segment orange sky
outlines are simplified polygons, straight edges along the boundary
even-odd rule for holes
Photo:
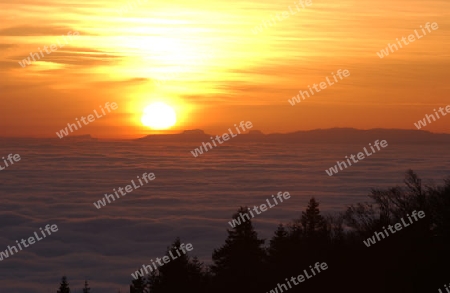
[[[121,1],[85,0],[72,1],[40,0],[0,1],[0,100],[0,136],[27,136],[56,137],[55,133],[81,117],[91,114],[107,102],[117,102],[118,109],[76,131],[74,135],[89,134],[102,138],[132,138],[154,133],[139,122],[145,106],[157,101],[165,102],[175,109],[179,121],[169,132],[198,128],[210,133],[220,133],[242,120],[252,121],[254,128],[267,133],[337,127],[415,129],[414,123],[436,108],[450,105],[448,74],[450,55],[450,2],[446,0],[417,1],[395,0],[370,1],[366,0],[315,1],[309,6],[257,34],[251,30],[265,21],[270,21],[275,14],[300,6],[299,1],[228,1],[148,0]],[[339,69],[349,69],[351,76],[292,107],[287,100],[314,83],[319,83]],[[427,22],[437,22],[440,28],[381,59],[375,54],[397,39],[412,34]],[[46,46],[63,41],[62,35],[77,31],[81,34],[64,46],[23,68],[17,63]],[[450,115],[427,126],[424,130],[450,133]],[[131,2],[135,7],[119,14],[119,8]],[[155,81],[169,78],[158,85]]]

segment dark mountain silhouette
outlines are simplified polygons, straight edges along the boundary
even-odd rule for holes
[[[385,129],[379,129],[361,130],[350,128],[333,128],[331,129],[321,129],[306,131],[300,131],[288,133],[280,133],[264,134],[260,131],[256,130],[252,130],[247,133],[237,135],[236,137],[230,138],[229,142],[254,142],[275,143],[279,142],[288,143],[356,143],[366,144],[377,139],[381,140],[385,140],[389,143],[408,143],[412,144],[423,143],[450,143],[450,134],[431,133],[427,131],[419,130]],[[136,141],[147,142],[198,142],[198,143],[211,141],[209,140],[217,135],[207,134],[204,131],[196,129],[197,130],[187,130],[179,134],[151,135],[142,138],[136,139]],[[231,129],[235,135],[237,130]]]
[[[386,140],[390,143],[424,144],[431,143],[435,144],[450,143],[450,134],[442,133],[434,133],[423,130],[385,129],[380,128],[367,130],[362,130],[351,128],[333,128],[329,129],[320,129],[304,131],[299,131],[287,133],[275,133],[265,134],[258,130],[251,130],[246,133],[242,133],[226,141],[228,142],[288,143],[359,143],[366,144],[377,139],[382,140]],[[147,142],[208,142],[217,135],[222,136],[225,132],[218,134],[208,134],[198,128],[191,130],[186,130],[177,134],[161,134],[149,135],[130,141]],[[0,137],[0,143],[5,142],[14,142],[23,143],[41,141],[52,142],[84,142],[107,141],[126,141],[130,139],[100,139],[93,137],[89,134],[83,135],[70,135],[61,139],[57,137],[45,138],[19,137]],[[231,131],[236,135],[237,133],[235,129],[231,127]]]
[[[205,134],[203,130],[196,129],[194,130],[186,130],[181,133],[177,134],[170,134],[148,135],[148,136],[141,138],[135,140],[137,141],[144,141],[167,142],[201,142],[206,140],[210,140],[211,135]]]
[[[80,142],[87,141],[98,141],[98,138],[93,137],[89,134],[81,135],[72,135],[71,133],[71,135],[64,137],[61,139],[55,136],[56,137],[47,138],[25,137],[0,137],[0,142],[18,142],[23,143],[44,142],[42,141],[49,142],[64,142],[71,141],[69,142],[80,141]]]

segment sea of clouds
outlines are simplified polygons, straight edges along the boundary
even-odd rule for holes
[[[95,293],[126,291],[131,280],[130,273],[149,261],[164,254],[167,247],[178,235],[184,243],[192,243],[195,248],[193,253],[206,262],[210,261],[212,251],[224,243],[229,218],[242,205],[258,205],[271,195],[281,191],[289,191],[291,197],[288,204],[281,204],[253,220],[260,237],[269,239],[278,224],[299,217],[311,196],[316,196],[324,212],[344,211],[346,205],[366,200],[370,188],[383,188],[401,184],[406,170],[412,167],[428,184],[438,183],[449,174],[448,145],[393,145],[332,177],[327,176],[324,170],[349,154],[359,150],[362,145],[274,144],[228,143],[195,158],[189,153],[197,144],[133,142],[59,142],[48,140],[7,140],[0,143],[0,157],[13,153],[22,156],[20,161],[0,172],[0,251],[49,223],[57,224],[60,231],[0,262],[0,289],[10,292],[55,292],[62,275],[67,275],[72,289],[81,288],[84,278],[88,278]],[[99,210],[92,203],[115,188],[122,187],[145,172],[154,172],[156,179]]]

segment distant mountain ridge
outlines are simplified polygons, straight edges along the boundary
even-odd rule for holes
[[[224,143],[244,142],[267,143],[360,143],[365,144],[373,142],[378,139],[381,140],[386,140],[390,143],[418,143],[422,144],[431,143],[439,143],[450,144],[450,134],[440,133],[434,133],[423,130],[385,129],[377,128],[379,129],[362,130],[351,128],[332,128],[328,129],[319,129],[286,133],[275,133],[265,134],[258,130],[251,130],[247,133],[238,135],[230,139]],[[61,139],[57,138],[0,137],[0,143],[5,142],[27,143],[28,142],[38,141],[52,143],[87,143],[99,141],[125,141],[148,142],[176,142],[181,143],[186,142],[205,143],[211,141],[211,137],[215,138],[217,134],[208,134],[199,129],[192,129],[176,134],[163,134],[149,135],[136,139],[100,139],[93,137],[89,134],[68,136]],[[232,129],[233,133],[237,134],[236,130]]]
[[[91,136],[90,134],[85,134],[83,135],[69,135],[65,137],[61,138],[55,137],[46,138],[30,137],[0,137],[0,141],[15,141],[19,142],[36,141],[48,141],[69,142],[86,142],[97,141],[100,139]]]
[[[275,143],[279,142],[292,143],[355,143],[360,142],[365,144],[377,140],[387,140],[388,142],[407,143],[450,143],[450,134],[433,133],[422,130],[382,129],[359,130],[352,128],[333,128],[331,129],[320,129],[287,133],[278,133],[264,134],[258,130],[252,130],[245,134],[240,134],[228,141],[235,142],[256,142]],[[134,141],[151,142],[207,142],[211,141],[211,137],[215,138],[216,135],[206,134],[203,130],[197,129],[192,130],[186,130],[178,134],[150,135],[137,139]]]

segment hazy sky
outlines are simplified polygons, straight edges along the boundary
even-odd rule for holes
[[[361,0],[312,0],[312,5],[302,9],[298,1],[217,1],[157,0],[115,1],[91,0],[67,1],[45,0],[0,0],[0,102],[0,136],[31,136],[56,137],[55,133],[80,117],[89,115],[109,101],[117,103],[118,109],[72,133],[78,135],[89,133],[100,138],[120,138],[137,137],[153,132],[139,122],[145,107],[155,101],[164,102],[175,109],[178,122],[169,132],[199,128],[211,133],[220,133],[242,120],[252,121],[254,128],[267,133],[337,127],[414,129],[414,123],[439,107],[450,104],[448,73],[450,62],[450,1],[388,0],[375,1]],[[294,106],[287,103],[297,92],[324,81],[339,69],[349,69],[350,76]],[[438,22],[439,28],[381,59],[375,54],[397,39],[412,34],[427,23]],[[77,30],[81,35],[61,48],[24,67],[17,63],[46,46],[65,42],[62,36]],[[450,133],[450,115],[427,126],[425,130]],[[274,15],[291,9],[296,12],[296,4],[301,10],[280,22]],[[253,28],[271,20],[273,15],[276,24],[255,34]],[[126,3],[134,5],[126,11],[119,12]],[[168,79],[159,84],[154,81]]]

